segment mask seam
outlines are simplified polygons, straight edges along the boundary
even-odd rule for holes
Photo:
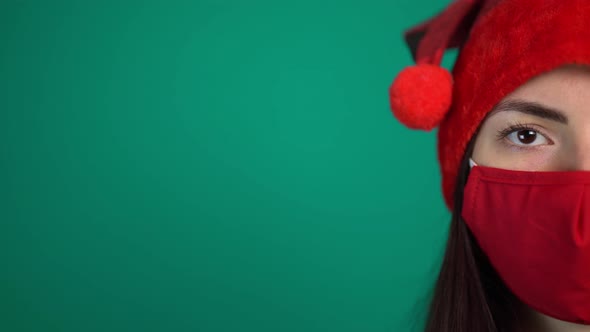
[[[531,181],[523,180],[519,180],[508,178],[501,178],[501,179],[484,176],[480,176],[480,180],[495,183],[506,183],[510,184],[529,185]],[[590,181],[572,182],[567,182],[556,180],[557,181],[541,182],[535,182],[535,185],[548,185],[548,186],[552,185],[575,184],[580,184],[589,185]],[[533,180],[538,181],[538,178]]]
[[[476,177],[476,181],[477,180],[475,184],[473,194],[471,200],[471,209],[472,207],[471,213],[474,213],[476,210],[477,212],[477,202],[478,200],[476,199],[479,188],[482,178],[480,177]]]

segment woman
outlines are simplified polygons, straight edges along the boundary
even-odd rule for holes
[[[427,130],[438,127],[438,155],[441,166],[443,195],[452,215],[449,237],[440,273],[437,279],[426,325],[428,332],[513,332],[590,331],[590,0],[526,0],[470,1],[454,1],[447,9],[432,19],[408,31],[405,36],[418,65],[403,70],[390,87],[391,108],[398,120],[411,128]],[[439,67],[444,49],[457,46],[461,47],[452,75]]]

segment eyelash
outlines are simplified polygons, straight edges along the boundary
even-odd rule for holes
[[[543,131],[538,129],[535,125],[517,122],[512,124],[506,128],[498,131],[497,136],[498,141],[502,141],[503,142],[511,147],[515,147],[521,149],[530,149],[536,147],[528,147],[524,145],[522,146],[504,142],[506,137],[512,133],[516,131],[528,130],[533,131],[545,137],[547,141],[552,142],[548,137]]]

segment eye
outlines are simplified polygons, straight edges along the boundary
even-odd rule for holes
[[[514,145],[520,147],[529,147],[542,145],[553,144],[553,142],[545,135],[542,132],[531,125],[517,123],[506,128],[498,132],[498,140],[507,140],[511,143],[508,144]]]
[[[539,145],[548,144],[548,140],[541,134],[534,130],[528,129],[524,129],[522,130],[514,131],[506,136],[513,143],[517,145],[521,145],[534,146]]]

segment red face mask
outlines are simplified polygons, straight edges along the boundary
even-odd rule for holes
[[[543,172],[517,171],[479,166],[470,161],[472,166],[464,191],[462,216],[481,247],[500,276],[512,292],[523,302],[539,312],[557,319],[582,324],[590,324],[590,171]]]

